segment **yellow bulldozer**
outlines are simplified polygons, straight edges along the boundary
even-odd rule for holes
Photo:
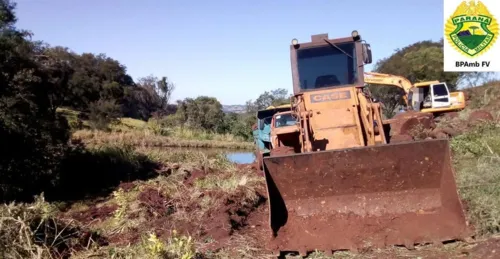
[[[291,112],[296,121],[297,130],[289,130],[275,137],[288,140],[279,143],[287,144],[286,152],[277,152],[280,147],[275,147],[273,154],[263,159],[268,195],[270,230],[273,234],[268,247],[277,254],[284,252],[298,252],[303,256],[315,250],[330,253],[337,250],[358,250],[365,247],[383,247],[393,245],[404,245],[410,248],[420,243],[464,240],[469,234],[461,202],[458,195],[451,161],[449,144],[447,139],[390,143],[382,120],[380,103],[374,102],[364,82],[364,65],[372,62],[370,45],[363,41],[356,30],[349,37],[329,39],[327,34],[312,35],[311,42],[300,43],[295,38],[290,46],[294,96],[291,101]],[[287,127],[293,126],[293,123],[287,123]]]
[[[371,72],[365,72],[365,83],[380,85],[387,85],[399,87],[404,90],[405,94],[403,98],[408,109],[411,110],[427,113],[432,113],[437,115],[450,112],[463,110],[466,105],[464,92],[459,91],[451,92],[445,82],[441,82],[436,80],[432,81],[421,82],[413,84],[407,79],[401,76]]]

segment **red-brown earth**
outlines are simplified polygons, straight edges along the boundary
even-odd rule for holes
[[[147,187],[142,190],[137,197],[146,219],[145,223],[120,233],[102,237],[101,244],[125,245],[134,244],[140,241],[140,236],[152,230],[161,238],[166,238],[170,236],[173,228],[182,234],[189,234],[196,240],[206,242],[199,247],[200,252],[216,251],[223,248],[235,248],[240,244],[231,241],[233,237],[242,236],[255,241],[256,248],[262,250],[256,254],[263,256],[272,252],[267,250],[271,235],[268,223],[268,210],[266,198],[267,194],[263,183],[255,192],[255,199],[250,199],[243,189],[232,194],[228,194],[221,191],[207,191],[200,193],[198,198],[187,202],[179,198],[175,199],[168,196],[159,189]],[[432,245],[419,246],[412,250],[404,248],[391,248],[379,250],[368,250],[358,251],[358,255],[363,255],[367,258],[408,258],[406,256],[426,258],[460,258],[466,256],[470,258],[500,258],[500,256],[496,256],[500,250],[500,240],[491,238],[472,244],[459,243],[447,244],[443,247],[436,247]],[[100,205],[94,205],[83,211],[66,215],[87,225],[111,217],[118,206],[114,204]],[[180,218],[176,215],[180,210],[189,215],[202,209],[200,202],[205,196],[216,202],[199,219],[194,221],[187,218]],[[190,172],[183,182],[187,186],[192,186],[197,179],[203,179],[209,173],[218,173],[208,170],[195,169]],[[256,170],[256,164],[238,165],[238,169],[251,170]],[[122,184],[121,188],[130,190],[133,188],[123,188],[137,185]],[[138,215],[131,213],[132,218]]]

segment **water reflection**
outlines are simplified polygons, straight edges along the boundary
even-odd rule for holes
[[[252,152],[228,152],[226,155],[230,161],[235,162],[233,163],[244,164],[251,163],[255,161],[255,154]]]
[[[256,160],[255,155],[253,152],[246,150],[229,149],[215,148],[183,148],[185,147],[179,148],[169,147],[167,148],[161,148],[164,150],[172,150],[172,152],[179,151],[194,151],[201,152],[205,153],[208,157],[212,157],[220,153],[224,153],[228,159],[232,162],[239,164],[243,164],[252,163]]]

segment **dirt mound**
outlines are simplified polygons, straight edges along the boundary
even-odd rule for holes
[[[115,235],[108,237],[108,241],[113,244],[116,245],[123,245],[134,244],[140,241],[140,235],[141,231],[137,228],[132,228],[128,231],[123,233],[119,233]]]
[[[465,119],[460,116],[442,116],[437,128],[433,130],[432,135],[434,137],[446,135],[448,137],[453,137],[469,131],[476,126],[481,123],[494,120],[494,119],[491,113],[485,110],[476,110],[471,112],[467,118]]]
[[[247,226],[247,220],[249,216],[255,209],[264,204],[266,200],[263,195],[257,192],[257,199],[253,200],[248,199],[241,199],[241,195],[234,195],[230,197],[226,198],[225,205],[225,211],[228,215],[229,219],[231,223],[231,228],[230,235],[236,230],[240,230]]]
[[[425,139],[448,138],[456,136],[467,131],[479,123],[486,121],[492,121],[493,117],[491,113],[485,110],[478,110],[471,112],[467,120],[460,119],[460,113],[455,112],[445,113],[436,118],[430,113],[421,113],[413,111],[410,111],[398,114],[386,122],[390,124],[390,136],[391,134],[390,142],[394,143],[404,141],[408,141],[418,139]]]
[[[151,188],[148,188],[141,192],[138,197],[141,206],[144,207],[149,216],[154,218],[163,216],[167,216],[175,212],[175,208],[171,200],[167,199],[161,192],[160,190],[156,190]]]
[[[384,127],[389,126],[390,128],[390,138],[389,142],[394,143],[414,140],[419,139],[434,138],[436,137],[430,133],[436,128],[436,123],[433,114],[429,113],[425,113],[413,111],[408,111],[406,112],[397,114],[397,115],[390,119],[384,121]]]
[[[114,204],[110,205],[104,205],[99,207],[95,205],[87,209],[82,211],[76,212],[70,214],[70,217],[79,221],[83,223],[89,223],[96,220],[103,220],[113,215],[114,212],[118,209],[118,205]]]
[[[123,189],[126,193],[127,192],[133,189],[136,185],[132,182],[123,182],[119,184],[118,188],[119,188]]]
[[[392,123],[391,124],[391,136],[402,135],[408,135],[412,136],[415,130],[419,130],[432,129],[436,127],[434,120],[434,116],[430,113],[423,113],[412,111],[407,111],[409,112],[400,113],[395,116],[391,119]]]
[[[216,250],[226,246],[233,234],[237,232],[243,235],[250,228],[248,220],[265,202],[264,196],[256,192],[257,199],[246,198],[243,192],[230,195],[219,191],[214,192],[207,192],[200,194],[196,202],[185,204],[176,204],[176,211],[169,215],[164,215],[148,220],[143,227],[145,229],[154,230],[155,234],[160,238],[166,238],[171,235],[171,231],[175,229],[178,233],[191,236],[196,240],[210,240],[201,250],[205,251],[210,250]],[[124,243],[130,242],[132,243],[137,241],[137,235],[127,234],[123,234],[112,239]],[[211,200],[215,203],[201,216],[195,216],[201,210],[206,209],[200,203],[204,200]]]
[[[161,190],[161,186],[157,188],[148,187],[141,192],[137,198],[142,209],[141,216],[146,217],[146,219],[140,228],[128,230],[109,237],[110,241],[118,245],[134,244],[140,241],[140,236],[146,235],[148,231],[153,231],[160,239],[165,239],[171,236],[171,231],[175,229],[179,234],[188,235],[196,240],[207,241],[202,250],[215,250],[228,246],[232,237],[236,233],[244,235],[255,230],[256,226],[265,226],[262,221],[268,218],[263,209],[266,199],[263,194],[267,193],[263,184],[259,190],[249,192],[246,188],[239,187],[235,190],[213,189],[204,190],[194,196],[200,189],[194,190],[194,182],[204,179],[211,174],[219,174],[219,180],[223,181],[232,176],[223,172],[216,172],[210,169],[204,168],[193,170],[187,173],[181,186],[175,196],[171,197]],[[237,166],[239,170],[253,170],[254,164]]]
[[[205,176],[210,172],[205,172],[207,171],[203,170],[196,169],[190,172],[189,172],[185,181],[185,185],[186,184],[190,186],[193,186],[196,180],[201,180],[205,178]]]
[[[475,124],[479,122],[488,121],[492,121],[493,119],[493,117],[491,113],[487,111],[483,110],[475,110],[477,111],[473,111],[469,116],[469,118],[468,120],[470,124]]]
[[[448,138],[448,136],[453,136],[454,131],[451,129],[452,130],[447,129],[443,129],[435,128],[430,134],[431,137],[434,138],[440,139],[444,138]]]

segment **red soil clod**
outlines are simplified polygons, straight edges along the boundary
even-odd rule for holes
[[[133,189],[136,185],[132,182],[123,182],[117,187],[122,189],[126,192],[127,192]]]
[[[171,201],[164,196],[160,191],[150,188],[148,188],[139,194],[138,199],[141,203],[141,206],[143,206],[151,217],[157,217],[169,215],[173,213],[175,209]]]
[[[471,124],[475,124],[479,122],[486,121],[492,121],[493,119],[493,117],[491,113],[487,111],[483,110],[477,110],[475,111],[474,111],[470,114],[468,120],[470,125]]]
[[[199,179],[201,180],[204,179],[207,174],[208,173],[203,170],[196,169],[192,171],[191,171],[189,175],[185,181],[185,185],[186,184],[190,186],[194,185],[194,182]]]
[[[118,209],[118,205],[114,204],[110,205],[106,205],[99,207],[95,206],[95,205],[86,210],[78,212],[72,213],[71,216],[72,218],[84,223],[88,223],[95,220],[101,220],[105,219],[109,217]]]

